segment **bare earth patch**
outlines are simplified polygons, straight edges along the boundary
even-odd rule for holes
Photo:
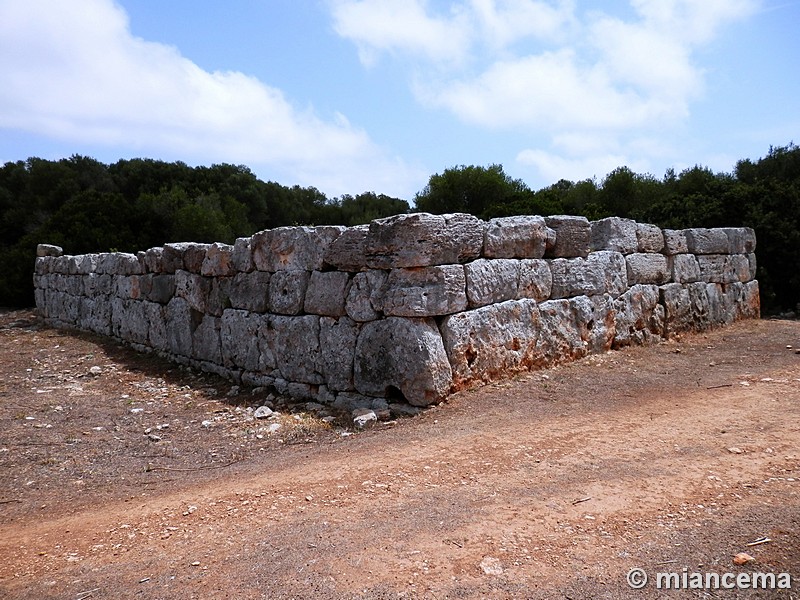
[[[196,598],[716,598],[798,598],[800,590],[800,321],[753,321],[659,345],[616,352],[455,395],[445,404],[419,415],[357,433],[278,406],[279,416],[257,421],[251,413],[267,396],[139,354],[101,338],[42,327],[30,312],[4,312],[0,324],[0,597],[9,599]],[[640,591],[627,587],[626,573],[639,566],[653,576],[658,572],[790,572],[794,590],[657,591],[652,583]],[[756,561],[736,567],[732,557],[746,551]]]

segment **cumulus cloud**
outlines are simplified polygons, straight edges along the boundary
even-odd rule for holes
[[[239,72],[207,72],[181,55],[178,49],[132,36],[125,11],[110,0],[81,0],[77,2],[51,2],[47,0],[0,0],[0,127],[72,140],[120,146],[143,153],[170,154],[187,161],[245,163],[256,169],[263,165],[305,185],[314,185],[329,193],[356,193],[365,189],[396,190],[407,187],[410,180],[418,180],[421,175],[379,149],[364,131],[350,124],[342,114],[330,120],[321,119],[311,108],[297,108],[280,90]]]

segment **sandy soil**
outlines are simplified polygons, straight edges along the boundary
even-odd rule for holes
[[[262,403],[267,392],[232,389],[229,383],[138,354],[101,338],[43,328],[28,311],[0,313],[0,597],[8,599],[361,598],[800,598],[800,321],[755,321],[651,347],[615,352],[455,395],[447,403],[416,416],[357,432],[279,407],[280,415],[263,421],[252,419],[252,407]],[[655,573],[684,571],[790,573],[794,590],[656,590]],[[643,590],[631,590],[625,576],[634,566],[644,568],[652,580]],[[744,551],[756,561],[737,567],[731,560]]]

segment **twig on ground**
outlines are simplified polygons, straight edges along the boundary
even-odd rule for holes
[[[97,588],[83,592],[80,592],[77,597],[76,600],[84,600],[87,598],[91,597],[94,593],[95,592],[100,590],[100,588]]]
[[[709,386],[705,389],[715,389],[720,388],[731,387],[734,385],[732,384],[721,384],[719,385]]]
[[[145,472],[157,471],[178,472],[188,472],[213,469],[224,468],[243,461],[245,459],[237,459],[227,463],[214,465],[208,465],[190,468],[175,468],[153,465],[149,463],[145,469]]]
[[[770,538],[766,537],[762,537],[750,543],[745,544],[747,547],[751,547],[759,545],[768,543],[772,541]]]
[[[590,497],[586,497],[574,500],[572,503],[572,505],[576,505],[590,500],[593,498],[589,496]]]
[[[0,500],[0,504],[2,504],[17,503],[22,502],[22,500],[18,499],[7,499],[3,500]]]

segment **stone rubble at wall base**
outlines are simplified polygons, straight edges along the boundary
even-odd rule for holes
[[[624,346],[653,343],[681,332],[702,330],[760,316],[754,232],[748,228],[668,230],[615,217],[593,222],[574,216],[517,216],[483,221],[466,214],[438,215],[418,213],[380,219],[359,227],[282,227],[224,244],[173,243],[134,254],[120,253],[62,256],[60,248],[43,244],[38,247],[34,281],[37,310],[50,325],[95,332],[247,385],[272,387],[279,393],[348,410],[361,409],[385,410],[389,402],[425,406],[442,401],[448,394],[481,383]]]

